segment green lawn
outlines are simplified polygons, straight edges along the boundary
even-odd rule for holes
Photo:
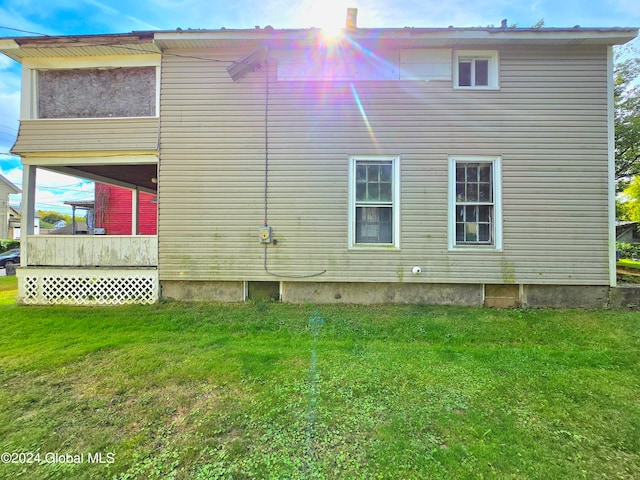
[[[629,259],[621,259],[617,262],[617,266],[625,267],[629,268],[640,269],[640,262]]]
[[[638,479],[640,468],[640,313],[596,311],[502,310],[416,306],[295,306],[261,302],[230,305],[163,303],[150,307],[88,308],[14,306],[15,279],[0,279],[0,452],[40,453],[40,463],[0,464],[0,478],[51,479],[168,479],[254,478],[401,479]],[[79,463],[61,463],[67,457]],[[104,463],[95,463],[100,452]]]
[[[620,259],[617,263],[617,275],[618,283],[622,285],[627,284],[640,284],[640,262],[635,261],[628,259]]]

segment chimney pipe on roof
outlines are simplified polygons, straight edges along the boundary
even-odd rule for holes
[[[357,15],[358,9],[356,8],[347,8],[346,25],[346,29],[349,31],[355,31],[357,28]]]

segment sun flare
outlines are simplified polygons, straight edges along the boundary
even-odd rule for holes
[[[306,4],[304,16],[306,17],[306,25],[322,29],[323,37],[327,40],[337,40],[343,35],[346,23],[346,18],[349,1],[341,0],[315,0]]]

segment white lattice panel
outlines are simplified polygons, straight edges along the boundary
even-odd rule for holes
[[[22,294],[20,299],[21,303],[30,304],[100,305],[145,304],[155,303],[158,298],[158,280],[156,271],[116,272],[103,271],[71,272],[64,272],[53,274],[49,272],[38,273],[37,268],[30,271],[22,277]]]

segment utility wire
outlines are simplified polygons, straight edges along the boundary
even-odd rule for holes
[[[31,34],[41,36],[50,37],[50,35],[42,33],[29,31],[10,27],[2,26],[0,24],[0,29],[2,29],[14,31],[18,32]]]
[[[44,189],[49,190],[60,191],[71,192],[84,193],[88,194],[91,193],[91,189],[75,188],[69,188],[53,186],[45,186],[37,185],[38,190]],[[13,182],[17,187],[22,188],[21,182]]]
[[[268,124],[270,87],[269,78],[269,67],[268,58],[265,61],[265,98],[264,121],[264,156],[265,164],[264,175],[265,179],[264,186],[264,226],[268,226],[268,200],[269,170],[269,135]],[[264,243],[263,269],[266,273],[272,276],[280,278],[284,278],[301,279],[314,277],[322,275],[327,271],[326,269],[315,273],[298,275],[282,274],[275,273],[269,270],[268,265],[268,244]]]
[[[264,226],[268,226],[268,185],[269,163],[268,133],[268,124],[269,102],[269,69],[268,58],[265,61],[265,98],[264,121],[264,149],[265,161],[264,184]],[[266,259],[266,251],[265,253],[265,261]]]

